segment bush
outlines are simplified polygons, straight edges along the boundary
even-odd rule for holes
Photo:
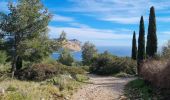
[[[74,61],[74,59],[70,53],[69,50],[64,49],[61,53],[59,57],[58,61],[63,64],[68,66],[72,66],[72,65]]]
[[[76,81],[80,82],[84,82],[88,80],[90,78],[84,75],[78,74],[77,73],[74,77],[75,80],[76,78]]]
[[[50,78],[57,74],[57,72],[58,72],[56,67],[52,65],[48,64],[44,64],[38,63],[40,64],[36,64],[30,67],[28,67],[19,71],[18,73],[17,71],[17,75],[19,79],[24,79],[33,80],[40,81],[44,80],[48,78]]]
[[[27,67],[16,72],[16,76],[20,79],[25,80],[32,80],[41,81],[46,79],[51,78],[56,75],[63,74],[69,74],[73,75],[80,74],[85,74],[86,72],[85,70],[80,67],[68,66],[62,65],[62,64],[55,61],[56,62],[54,62],[51,64],[48,63],[50,62],[44,62],[36,64],[31,65],[33,66]]]
[[[80,66],[80,68],[81,68],[87,72],[91,71],[90,70],[90,67],[88,66]]]
[[[135,74],[136,72],[136,62],[132,60],[129,58],[120,58],[113,56],[109,54],[99,54],[98,57],[93,58],[93,63],[91,68],[90,69],[91,72],[102,75],[110,75],[115,74],[121,72],[123,72],[129,74]]]
[[[170,77],[169,79],[170,73],[170,65],[169,61],[152,60],[148,60],[146,61],[145,61],[141,67],[141,71],[140,73],[142,77],[153,85],[161,88],[170,88]]]
[[[7,55],[5,51],[0,51],[0,64],[5,64],[7,59]]]
[[[163,45],[162,52],[162,57],[165,58],[169,58],[170,56],[170,39],[167,44],[164,46]]]
[[[6,74],[10,72],[11,68],[11,67],[10,63],[6,63],[8,64],[0,64],[0,76]]]
[[[128,83],[125,87],[125,94],[128,98],[130,100],[152,100],[152,93],[153,91],[150,85],[145,84],[145,81],[141,79],[138,79],[134,80]]]
[[[119,73],[113,76],[118,77],[123,77],[123,78],[127,77],[131,77],[133,76],[126,73],[122,72]]]
[[[67,91],[72,90],[80,85],[78,82],[68,75],[60,75],[51,79],[46,80],[47,83],[52,84],[59,88],[60,91],[65,91],[66,90]]]
[[[71,66],[72,67],[64,66],[66,67],[62,67],[64,68],[63,71],[64,73],[64,70],[67,74],[68,73],[72,75],[81,74],[85,74],[87,72],[85,70],[79,67],[75,67]]]

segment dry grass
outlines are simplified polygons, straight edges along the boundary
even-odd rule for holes
[[[148,60],[149,61],[145,61],[143,65],[141,67],[141,74],[144,79],[150,82],[154,85],[161,88],[170,88],[170,76],[169,78],[170,74],[170,63],[169,61],[165,61],[164,59],[164,61]]]
[[[15,99],[16,100],[40,100],[42,98],[47,99],[52,98],[56,95],[60,95],[59,89],[56,87],[52,85],[42,85],[39,83],[34,82],[30,82],[15,80],[8,80],[4,81],[0,83],[0,87],[5,90],[5,94],[1,96],[1,100],[13,100],[14,97]]]
[[[63,100],[66,98],[70,98],[70,97],[76,89],[77,90],[82,84],[82,83],[77,81],[70,76],[68,75],[60,75],[51,79],[45,80],[47,81],[37,82],[27,81],[23,81],[12,79],[2,80],[4,81],[0,82],[0,100],[14,100],[15,97],[15,100],[39,100],[43,99],[48,100]],[[5,92],[4,94],[1,94],[1,91],[2,89],[6,91]],[[81,78],[85,78],[83,77],[81,76]]]

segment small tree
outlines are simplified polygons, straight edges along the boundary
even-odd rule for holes
[[[84,61],[82,61],[84,65],[90,65],[93,58],[97,53],[97,49],[96,49],[95,45],[89,42],[85,42],[83,46],[82,47],[82,60]]]
[[[63,49],[60,54],[58,61],[63,64],[68,66],[72,66],[72,65],[74,61],[74,59],[70,53],[69,50],[65,49]]]
[[[63,30],[59,38],[60,41],[62,41],[66,40],[66,34]]]
[[[137,52],[136,39],[136,35],[135,30],[133,34],[132,45],[132,59],[136,60],[137,56]]]

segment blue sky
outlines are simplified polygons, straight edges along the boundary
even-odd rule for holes
[[[83,42],[88,41],[89,41],[93,43],[98,46],[131,46],[131,42],[133,31],[136,31],[138,37],[139,28],[139,24],[140,16],[142,15],[144,16],[145,26],[145,38],[147,35],[148,24],[149,8],[154,5],[156,11],[157,29],[159,47],[165,44],[170,38],[170,0],[42,0],[43,3],[49,10],[52,13],[53,17],[48,27],[49,27],[49,36],[56,39],[63,30],[66,32],[69,39],[77,39]],[[1,0],[0,3],[0,11],[7,11],[7,7],[6,5],[8,0]]]

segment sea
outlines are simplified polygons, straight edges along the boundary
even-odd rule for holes
[[[121,57],[130,57],[131,53],[131,47],[121,46],[98,46],[97,48],[96,46],[98,53],[102,53],[107,50],[107,51],[113,55]],[[82,51],[78,51],[80,52],[71,52],[74,59],[78,61],[81,61],[82,59]],[[55,52],[50,56],[54,59],[58,59],[59,55],[59,53]]]

